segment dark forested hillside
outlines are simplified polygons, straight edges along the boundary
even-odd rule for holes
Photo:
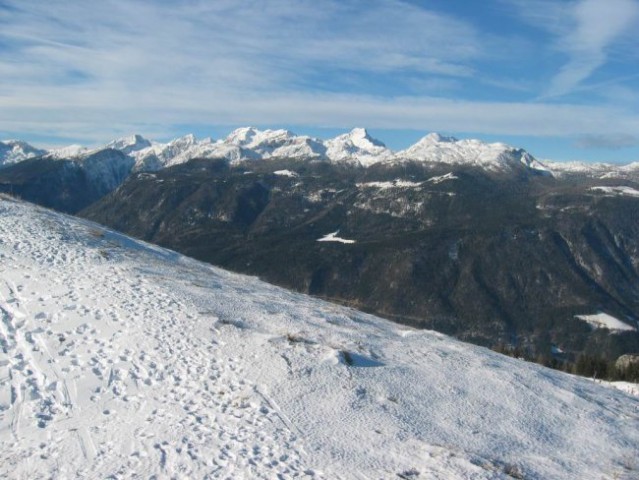
[[[366,168],[314,162],[276,160],[231,166],[226,161],[194,160],[188,163],[153,173],[133,174],[120,188],[83,211],[81,215],[133,235],[233,270],[253,274],[274,283],[353,306],[408,324],[439,330],[469,341],[490,346],[505,344],[519,347],[532,355],[554,353],[570,357],[583,352],[611,357],[639,350],[639,335],[636,330],[639,313],[639,198],[596,187],[639,186],[630,179],[556,178],[525,169],[498,173],[470,167],[419,163],[381,164]],[[576,316],[605,312],[635,328],[624,332],[594,327]],[[338,230],[336,237],[354,242],[317,241]]]

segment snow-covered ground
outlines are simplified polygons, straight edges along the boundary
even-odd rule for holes
[[[0,197],[0,478],[195,478],[458,479],[630,479],[639,477],[639,399],[616,389],[512,359],[429,331],[415,330],[265,284],[254,278],[233,274],[63,215]]]

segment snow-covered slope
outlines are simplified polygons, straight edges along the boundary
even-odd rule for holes
[[[270,286],[252,278],[233,274],[103,229],[97,225],[0,197],[0,477],[5,478],[354,478],[511,479],[638,478],[639,400],[623,392],[458,342],[438,333],[408,329],[374,317]]]
[[[46,150],[36,148],[25,142],[17,140],[6,140],[4,141],[0,141],[0,167],[18,162],[45,154]]]

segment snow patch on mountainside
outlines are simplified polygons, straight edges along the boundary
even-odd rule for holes
[[[636,327],[630,325],[606,313],[600,312],[599,313],[590,315],[577,315],[576,318],[584,321],[596,328],[604,328],[613,331],[632,331],[636,330]]]
[[[0,475],[4,478],[309,478],[463,478],[488,479],[517,477],[531,479],[636,478],[639,439],[639,400],[613,388],[520,361],[428,331],[415,330],[262,283],[254,278],[233,274],[113,232],[94,224],[0,197]]]
[[[432,183],[434,184],[438,184],[446,181],[455,180],[459,178],[456,176],[451,172],[444,175],[432,177],[427,180],[427,181]]]
[[[589,190],[602,192],[606,194],[613,195],[619,195],[628,196],[639,197],[639,191],[631,187],[625,186],[594,186]]]
[[[334,242],[346,244],[352,244],[356,243],[356,241],[351,239],[346,239],[336,236],[339,234],[339,230],[332,233],[330,233],[324,236],[319,239],[316,240],[319,242]]]
[[[395,189],[403,189],[418,188],[422,186],[423,182],[414,182],[400,179],[396,179],[392,181],[377,181],[355,184],[360,188],[375,188],[380,190]]]
[[[278,170],[273,172],[274,175],[281,176],[292,177],[292,178],[300,176],[297,173],[290,170],[284,169],[286,170]]]

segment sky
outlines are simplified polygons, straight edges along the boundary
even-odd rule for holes
[[[429,132],[508,143],[526,149],[539,159],[621,162],[639,161],[639,6],[639,0],[121,0],[82,1],[0,0],[0,139],[18,138],[40,146],[59,146],[73,143],[94,146],[134,132],[162,142],[188,133],[222,139],[235,127],[287,128],[296,133],[328,138],[360,126],[395,150],[404,149]]]

